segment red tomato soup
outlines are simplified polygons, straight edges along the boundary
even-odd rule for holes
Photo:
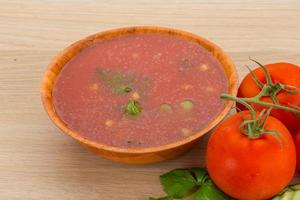
[[[219,99],[220,93],[228,91],[228,82],[224,71],[221,65],[215,57],[203,47],[196,43],[177,36],[166,35],[157,33],[137,33],[117,37],[99,42],[83,50],[67,63],[57,77],[52,94],[56,112],[68,127],[83,137],[100,143],[117,147],[135,148],[150,147],[172,143],[187,137],[207,126],[221,111],[224,107],[224,103]]]

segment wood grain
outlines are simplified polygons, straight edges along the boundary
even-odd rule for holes
[[[189,1],[170,0],[134,1],[127,0],[122,1],[62,0],[30,0],[22,1],[12,0],[8,1],[0,0],[0,132],[1,136],[0,145],[0,199],[63,199],[140,200],[147,199],[148,196],[162,194],[158,181],[158,175],[173,168],[204,165],[203,159],[206,139],[202,140],[192,151],[177,159],[147,166],[128,166],[105,160],[87,151],[75,141],[63,134],[50,122],[41,105],[39,91],[41,79],[47,64],[62,49],[69,44],[85,36],[102,30],[119,27],[135,25],[155,25],[168,26],[193,32],[213,41],[229,53],[237,66],[241,78],[246,72],[244,64],[253,65],[247,58],[250,56],[264,63],[284,61],[300,64],[300,54],[299,50],[300,42],[300,2],[296,0],[279,1],[275,0],[254,1],[230,0],[226,1],[214,0],[207,2],[199,0]]]

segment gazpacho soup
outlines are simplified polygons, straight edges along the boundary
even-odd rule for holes
[[[63,67],[55,82],[52,94],[53,101],[56,112],[69,129],[76,132],[86,139],[110,146],[125,148],[140,148],[160,146],[181,140],[201,130],[214,120],[224,107],[224,103],[219,98],[220,94],[228,91],[228,82],[223,68],[218,60],[202,46],[195,42],[179,36],[160,33],[131,33],[100,41],[82,50]]]

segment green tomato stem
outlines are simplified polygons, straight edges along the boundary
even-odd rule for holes
[[[271,112],[272,108],[280,109],[282,110],[291,112],[300,116],[300,109],[297,107],[290,107],[284,106],[280,104],[277,98],[277,94],[283,90],[287,92],[291,92],[285,88],[287,87],[280,83],[273,83],[271,76],[266,67],[254,60],[250,59],[260,66],[262,68],[266,78],[267,83],[263,84],[259,81],[255,74],[251,71],[249,67],[248,68],[252,77],[254,81],[261,90],[256,96],[250,98],[246,98],[231,96],[228,94],[221,94],[221,99],[232,101],[239,103],[243,105],[248,109],[251,116],[250,120],[243,117],[243,121],[241,124],[241,132],[248,136],[249,138],[254,139],[258,138],[264,134],[271,134],[277,139],[281,142],[278,136],[281,134],[274,130],[265,130],[264,127],[267,119]],[[264,109],[256,116],[256,113],[253,107],[252,108],[253,104],[256,104],[270,108],[268,110]],[[266,102],[261,100],[262,97],[268,97],[272,99],[272,103]]]
[[[295,109],[290,107],[284,106],[278,104],[270,103],[259,100],[259,98],[255,97],[251,97],[253,98],[237,98],[241,101],[244,101],[248,103],[252,103],[257,104],[268,107],[275,108],[283,110],[292,112],[296,114],[300,114],[300,110],[299,109]]]
[[[229,94],[221,94],[220,98],[226,100],[234,101],[240,103],[246,107],[249,111],[251,115],[251,119],[254,119],[255,117],[255,111],[250,104],[249,104],[244,100],[241,98],[236,97],[228,95]]]

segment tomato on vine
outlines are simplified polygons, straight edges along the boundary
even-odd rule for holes
[[[245,106],[249,110],[237,113],[224,121],[215,129],[210,138],[207,146],[206,163],[209,174],[211,178],[220,189],[234,198],[241,200],[263,200],[271,198],[282,190],[291,180],[294,174],[296,166],[296,154],[293,139],[285,125],[277,119],[270,115],[271,109],[256,112],[243,98],[233,97],[225,94],[221,96],[224,99],[235,101]]]
[[[300,173],[300,131],[298,131],[298,133],[294,136],[294,140],[296,148],[297,158],[297,169]]]
[[[257,104],[256,101],[261,101],[267,104],[274,104],[273,108],[271,115],[275,117],[284,123],[291,132],[293,134],[300,130],[300,67],[293,64],[287,63],[276,63],[265,65],[265,66],[256,61],[252,60],[261,67],[251,71],[250,69],[250,73],[246,75],[241,84],[238,91],[238,97],[245,98],[247,102],[251,104],[256,111],[260,111],[266,108],[266,106],[261,104]],[[241,105],[239,103],[238,107],[243,110],[246,109]],[[280,106],[286,107],[288,109],[279,109]]]

